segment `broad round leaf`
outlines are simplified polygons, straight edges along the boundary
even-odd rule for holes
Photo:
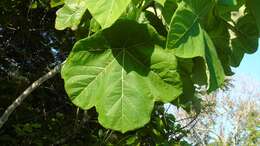
[[[156,101],[170,102],[180,95],[182,90],[180,78],[177,72],[177,59],[160,45],[164,43],[157,34],[150,26],[142,25],[132,21],[123,20],[117,22],[112,27],[99,32],[90,38],[83,39],[76,43],[62,70],[62,76],[65,81],[65,88],[73,103],[84,109],[88,109],[94,106],[99,114],[99,121],[104,127],[123,132],[141,127],[149,121],[155,100]]]

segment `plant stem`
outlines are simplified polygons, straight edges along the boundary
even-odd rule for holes
[[[5,111],[1,117],[0,120],[0,129],[2,128],[5,123],[6,123],[9,117],[20,104],[21,106],[21,104],[26,97],[27,97],[36,89],[42,84],[46,81],[51,78],[59,72],[60,72],[61,68],[61,67],[63,63],[58,65],[53,69],[48,72],[48,73],[41,77],[33,83],[21,94],[20,95]]]

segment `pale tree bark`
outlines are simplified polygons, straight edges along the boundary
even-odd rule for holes
[[[46,81],[54,76],[58,73],[59,73],[61,68],[62,64],[59,64],[53,69],[48,72],[48,73],[41,77],[33,83],[18,97],[16,99],[5,111],[1,117],[0,120],[0,130],[7,121],[9,117],[14,111],[23,101],[29,95],[42,84]]]

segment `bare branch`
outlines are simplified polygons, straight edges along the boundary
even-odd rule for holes
[[[5,111],[1,117],[0,120],[0,130],[2,127],[8,119],[9,117],[13,112],[23,101],[29,95],[42,84],[46,81],[51,78],[59,72],[61,72],[60,71],[62,64],[59,64],[53,69],[48,72],[48,73],[41,77],[33,83],[21,94],[20,95]]]

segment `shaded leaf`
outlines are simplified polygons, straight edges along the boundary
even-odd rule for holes
[[[259,33],[257,29],[251,29],[257,27],[255,22],[253,16],[249,14],[246,15],[238,19],[238,21],[234,28],[235,30],[236,37],[231,40],[232,51],[231,58],[231,65],[234,67],[238,67],[240,64],[242,60],[245,53],[253,53],[257,50],[258,46],[258,33]]]
[[[218,3],[222,5],[234,6],[237,5],[237,0],[218,0]]]
[[[207,66],[209,71],[209,83],[208,92],[214,91],[215,90],[221,86],[224,83],[225,77],[224,71],[222,67],[221,63],[219,59],[214,45],[211,39],[205,31],[204,32],[204,37],[206,45],[205,46],[205,57],[207,62]]]
[[[249,14],[248,14],[244,16],[240,18],[239,17],[237,24],[236,23],[235,28],[236,40],[237,38],[240,42],[240,43],[242,46],[245,53],[253,53],[257,50],[258,46],[258,35],[259,33],[257,29],[251,29],[257,27],[253,17]]]
[[[238,39],[232,39],[232,48],[231,61],[231,65],[234,67],[238,67],[240,64],[243,58],[245,53],[241,43]]]
[[[175,105],[179,108],[182,107],[185,111],[189,112],[194,111],[199,112],[201,107],[200,103],[201,100],[194,95],[195,93],[195,89],[194,82],[192,78],[193,70],[195,66],[192,59],[179,59],[178,62],[179,65],[178,68],[183,86],[183,93],[171,103]]]
[[[166,0],[164,4],[164,7],[162,9],[162,14],[167,24],[169,25],[171,21],[171,19],[174,13],[178,6],[176,0]]]
[[[152,26],[156,29],[159,34],[163,36],[167,36],[167,29],[166,31],[164,24],[163,26],[162,20],[161,20],[153,13],[149,11],[145,11],[145,15],[148,20]]]
[[[202,57],[207,64],[207,69],[209,73],[208,76],[208,91],[210,92],[216,89],[223,83],[224,79],[224,74],[223,69],[220,62],[214,45],[210,38],[205,31],[201,27],[199,23],[199,19],[206,13],[208,9],[212,6],[211,3],[206,3],[200,0],[195,0],[193,1],[184,1],[180,3],[171,21],[170,28],[167,39],[167,49],[172,49],[174,53],[177,57],[184,58],[189,58]]]
[[[192,75],[192,79],[195,84],[200,85],[207,85],[207,76],[206,71],[207,67],[206,69],[206,64],[203,58],[199,57],[193,59]]]
[[[245,4],[245,0],[235,0],[237,1],[235,5],[231,3],[230,2],[226,2],[226,3],[230,3],[229,5],[225,4],[223,4],[224,0],[220,0],[223,2],[218,2],[216,6],[216,14],[221,18],[226,21],[228,21],[232,22],[233,20],[231,18],[231,12],[234,11],[239,11],[239,8]]]
[[[249,7],[250,10],[252,14],[255,19],[257,26],[259,34],[260,37],[260,1],[258,0],[247,0],[246,2],[248,7]]]
[[[231,55],[230,40],[230,36],[228,30],[228,28],[226,24],[223,20],[215,18],[214,22],[212,26],[215,26],[210,30],[208,30],[209,35],[214,43],[220,60],[225,73],[225,75],[226,75],[230,76],[234,74],[231,69],[230,65],[231,59]]]

